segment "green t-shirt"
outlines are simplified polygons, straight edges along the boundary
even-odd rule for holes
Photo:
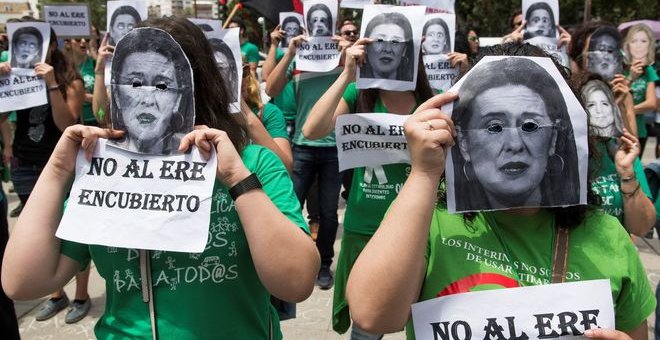
[[[462,214],[450,214],[436,207],[431,221],[427,259],[427,268],[419,301],[426,300],[445,295],[523,285],[528,286],[550,283],[554,233],[554,219],[546,208],[532,216],[513,215],[503,211],[487,213],[478,213],[473,221],[467,226]],[[640,325],[654,310],[656,301],[635,247],[626,231],[615,218],[599,211],[592,211],[587,213],[583,223],[570,231],[566,282],[600,279],[610,279],[615,312],[616,329],[628,331]],[[412,339],[413,330],[410,322],[407,328],[408,338]],[[486,214],[491,216],[496,225],[488,226]],[[499,241],[495,231],[499,237],[505,244]]]
[[[302,133],[302,128],[313,106],[334,82],[342,71],[341,67],[328,72],[306,72],[298,74],[294,76],[294,95],[297,111],[293,141],[294,145],[302,145],[316,147],[336,147],[334,131],[323,138],[315,140],[310,140],[304,137]]]
[[[646,99],[646,94],[647,84],[650,82],[657,82],[660,78],[653,67],[651,65],[647,65],[643,74],[630,85],[630,90],[633,96],[633,101],[635,105],[644,102]],[[638,138],[646,138],[648,135],[644,114],[637,114],[636,118],[638,133]],[[628,75],[628,71],[626,71],[626,76]]]
[[[288,140],[288,135],[286,131],[286,123],[284,119],[283,115],[280,109],[275,105],[270,103],[266,103],[263,108],[261,117],[259,117],[262,123],[272,138],[284,138]],[[255,108],[251,108],[255,115],[259,116],[259,111]]]
[[[343,225],[345,230],[350,232],[369,236],[373,235],[379,226],[385,213],[398,194],[410,171],[410,164],[388,164],[376,167],[360,167],[354,169],[349,198],[347,204]],[[344,92],[343,97],[352,112],[356,112],[356,104],[359,91],[354,83],[350,83]],[[374,106],[374,113],[390,113],[379,97]]]
[[[598,161],[590,161],[592,167],[597,167],[594,172],[597,174],[595,178],[591,183],[592,190],[601,197],[601,208],[609,214],[618,218],[619,222],[623,224],[623,199],[620,190],[620,178],[617,173],[615,164],[608,152],[606,142],[597,142],[596,147],[597,151],[601,156]],[[638,157],[633,166],[636,177],[640,184],[640,188],[647,197],[652,198],[643,167]],[[616,143],[612,139],[609,143]]]
[[[171,339],[268,339],[271,322],[274,339],[282,339],[277,314],[270,302],[270,295],[259,279],[252,260],[248,243],[233,202],[228,193],[228,189],[216,181],[213,197],[209,235],[206,247],[203,253],[186,253],[151,251],[151,272],[158,330],[162,336]],[[152,339],[148,304],[142,301],[138,250],[79,244],[63,241],[61,252],[85,265],[92,258],[99,273],[106,281],[106,307],[103,315],[96,324],[95,335],[100,339],[119,338]],[[242,153],[242,159],[248,169],[258,175],[264,190],[279,210],[299,227],[308,232],[289,174],[275,154],[260,146],[248,145]]]
[[[240,47],[242,56],[244,60],[250,63],[255,62],[253,63],[258,63],[259,59],[260,59],[258,47],[254,44],[248,41],[245,41]]]
[[[85,61],[79,66],[78,70],[81,74],[83,79],[85,93],[93,94],[94,89],[95,75],[95,62],[93,58],[87,57]],[[97,122],[94,116],[91,102],[84,101],[82,108],[82,120],[84,124],[96,124]]]
[[[0,52],[0,62],[4,62],[8,61],[8,59],[9,55],[7,50]],[[9,121],[15,123],[16,121],[16,113],[15,111],[11,111],[9,115]]]

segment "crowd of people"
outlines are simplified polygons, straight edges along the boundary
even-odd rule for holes
[[[257,46],[249,41],[244,20],[235,16],[227,26],[239,29],[240,51],[231,51],[222,40],[206,39],[203,31],[189,20],[175,17],[140,19],[133,10],[115,11],[116,23],[105,36],[65,40],[61,47],[53,30],[44,63],[39,61],[39,36],[26,29],[11,43],[21,57],[10,60],[3,51],[0,75],[9,75],[13,68],[31,67],[46,82],[49,103],[15,112],[15,122],[2,114],[3,162],[11,167],[12,189],[20,200],[17,223],[9,238],[7,198],[0,189],[0,252],[3,256],[0,331],[4,338],[20,338],[12,301],[52,295],[35,314],[40,322],[67,308],[66,323],[77,323],[89,313],[91,303],[87,288],[91,261],[106,282],[106,310],[94,329],[98,338],[249,339],[281,339],[280,321],[296,317],[295,303],[308,299],[315,285],[324,290],[333,289],[332,328],[341,335],[350,329],[350,339],[376,339],[405,328],[409,339],[414,339],[410,305],[440,296],[487,289],[602,279],[610,279],[617,328],[585,330],[586,337],[602,339],[647,339],[647,318],[656,309],[656,300],[631,237],[652,237],[658,218],[660,166],[645,166],[640,160],[650,136],[660,137],[655,34],[642,23],[620,32],[613,24],[591,20],[567,30],[555,23],[552,9],[544,4],[513,12],[500,45],[480,46],[477,28],[459,22],[453,38],[445,20],[428,20],[417,46],[410,23],[401,13],[381,13],[365,24],[364,37],[354,20],[337,20],[337,32],[330,32],[332,14],[322,6],[309,8],[304,24],[293,15],[272,30],[263,59]],[[58,239],[55,235],[66,206],[79,148],[90,156],[100,137],[137,153],[167,155],[197,147],[205,157],[217,153],[217,171],[212,200],[227,200],[226,209],[212,210],[210,218],[234,226],[236,233],[210,227],[208,244],[202,254],[144,251],[132,258],[131,251]],[[338,117],[358,113],[404,115],[410,163],[360,167],[340,172],[334,127]],[[339,67],[327,72],[300,71],[295,61],[298,48],[313,36],[332,36],[340,52]],[[462,76],[459,92],[431,88],[422,57],[443,53]],[[174,280],[180,268],[199,266],[209,256],[230,264],[223,281]],[[477,262],[463,263],[466,248],[448,245],[452,239],[505,255],[509,271]],[[413,91],[356,87],[358,69],[362,77],[415,82]],[[567,64],[524,40],[553,36],[570,58]],[[575,142],[580,130],[569,108],[572,101],[578,102],[588,136],[587,151]],[[333,251],[339,225],[339,200],[347,201],[339,255]],[[112,283],[116,273],[138,277],[136,287],[119,288]],[[513,265],[515,261],[546,270],[538,277]],[[71,302],[62,287],[75,276],[76,296]],[[563,271],[554,271],[558,249],[565,251]],[[242,71],[234,65],[232,53],[242,54]],[[486,282],[482,274],[496,274],[504,279]],[[582,150],[587,158],[585,169],[578,168]],[[547,68],[527,57],[547,58]],[[111,57],[111,80],[104,78]],[[231,112],[229,105],[237,101],[239,113]],[[232,243],[231,255],[223,246]],[[453,102],[451,115],[445,110]]]

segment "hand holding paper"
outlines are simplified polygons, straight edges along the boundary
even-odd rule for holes
[[[56,86],[58,85],[56,79],[55,80],[54,68],[50,65],[46,63],[36,63],[35,66],[34,70],[36,75],[42,77],[45,81],[47,86],[49,87]]]
[[[4,63],[0,63],[0,76],[4,76],[9,75],[11,71],[11,67],[9,62],[2,62]]]
[[[199,149],[204,159],[208,160],[213,151],[217,151],[217,178],[226,186],[230,188],[245,178],[250,175],[250,171],[246,168],[232,142],[224,131],[213,129],[198,129],[186,135],[181,141],[179,151],[185,151],[189,149],[191,145],[196,145]],[[212,149],[215,145],[215,150]]]
[[[367,38],[360,38],[350,47],[346,51],[345,72],[349,72],[350,75],[354,77],[356,72],[356,66],[361,68],[364,64],[366,56],[366,45],[371,43],[373,39]]]
[[[62,135],[51,156],[49,163],[56,170],[60,171],[68,176],[73,175],[75,171],[76,159],[79,148],[83,148],[87,160],[91,160],[92,154],[99,138],[119,138],[124,135],[124,131],[97,128],[99,127],[80,125],[75,125],[67,127]]]

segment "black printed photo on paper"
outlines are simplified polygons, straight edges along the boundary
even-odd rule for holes
[[[611,88],[604,82],[598,79],[594,79],[585,83],[581,90],[581,94],[582,100],[589,114],[589,119],[590,133],[596,136],[609,138],[612,137],[620,137],[623,133],[623,129],[624,125],[620,110],[613,96]]]
[[[558,33],[557,28],[559,16],[557,0],[548,0],[544,1],[532,0],[523,0],[524,19],[526,23],[523,35],[523,39],[526,40],[537,37],[556,38],[558,37]]]
[[[586,202],[586,185],[585,180],[587,155],[586,128],[586,113],[550,58],[500,57],[489,57],[482,59],[454,88],[461,94],[454,104],[451,115],[457,131],[457,144],[451,149],[448,164],[448,201],[450,211],[476,211],[526,207],[544,207],[574,205]]]
[[[229,87],[227,89],[230,96],[230,102],[236,102],[238,99],[238,87],[234,85],[238,83],[238,70],[235,61],[235,55],[227,44],[223,40],[216,38],[212,38],[208,40],[213,52],[213,56],[220,73],[225,80],[225,84]]]
[[[108,9],[108,21],[107,30],[110,34],[108,44],[114,46],[130,31],[139,23],[141,22],[143,17],[146,17],[146,3],[143,1],[110,1],[107,3]],[[137,6],[144,7],[144,14],[139,7]]]
[[[311,5],[306,11],[306,21],[308,34],[312,37],[332,36],[334,31],[334,18],[330,9],[324,2],[319,2]]]
[[[587,67],[588,71],[599,75],[604,79],[609,80],[613,79],[614,75],[623,73],[623,56],[621,52],[621,36],[615,27],[607,26],[602,26],[592,33],[589,39],[587,57]]]
[[[367,24],[365,32],[365,36],[373,40],[367,47],[367,55],[365,64],[360,69],[360,74],[362,78],[370,78],[409,81],[413,80],[415,59],[414,56],[414,45],[412,37],[412,27],[409,21],[403,14],[396,12],[380,13],[370,20]]]
[[[178,148],[182,137],[192,130],[195,116],[192,71],[190,64],[178,43],[167,32],[153,28],[137,28],[127,33],[118,43],[115,49],[112,66],[111,91],[111,109],[113,128],[125,131],[125,137],[120,140],[111,140],[109,144],[137,153],[146,154],[167,155],[178,153]]]
[[[303,32],[302,17],[301,15],[295,12],[284,12],[280,14],[280,29],[285,32],[284,40],[283,38],[280,42],[280,48],[284,49],[288,48],[291,40]]]
[[[8,33],[11,39],[9,44],[10,62],[11,67],[17,68],[32,69],[38,63],[44,62],[49,44],[50,40],[50,25],[45,23],[33,22],[25,22],[21,23],[8,23]]]
[[[452,51],[452,45],[451,41],[454,35],[454,31],[453,22],[451,29],[445,19],[440,15],[428,15],[423,28],[423,35],[424,39],[422,45],[422,50],[425,55],[447,54]]]

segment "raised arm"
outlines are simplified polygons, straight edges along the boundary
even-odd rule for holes
[[[291,173],[293,161],[291,147],[288,140],[284,138],[272,138],[268,131],[260,120],[252,111],[245,101],[242,98],[241,103],[241,112],[246,119],[249,137],[256,144],[264,146],[275,153],[280,159],[285,166],[288,172]]]
[[[49,160],[41,174],[11,234],[6,250],[2,267],[2,284],[7,295],[14,299],[22,300],[38,298],[60,289],[81,269],[79,262],[60,254],[60,241],[55,235],[62,213],[64,201],[73,179],[77,153],[81,144],[90,158],[97,138],[115,138],[121,136],[121,132],[113,132],[94,127],[75,125],[65,129]]]
[[[648,82],[645,95],[645,100],[642,102],[634,105],[634,110],[636,115],[645,114],[646,112],[655,110],[656,106],[656,97],[655,90],[656,86],[654,82]]]
[[[48,91],[49,100],[52,110],[53,118],[56,125],[60,131],[64,131],[67,127],[77,123],[79,120],[85,96],[84,87],[82,80],[77,79],[68,84],[58,84],[55,75],[54,67],[46,63],[37,63],[34,69],[36,74],[40,76],[45,80]],[[60,88],[63,87],[66,93],[66,100]]]
[[[246,236],[256,271],[261,281],[271,294],[285,301],[297,302],[305,299],[311,294],[320,265],[320,257],[313,240],[281,212],[264,190],[256,189],[240,195],[234,202]],[[213,146],[217,150],[218,158],[217,178],[229,189],[250,175],[250,171],[246,167],[225,132],[213,129],[200,129],[190,133],[182,141],[180,150],[187,150],[192,143],[196,144],[204,155],[208,155]],[[264,173],[263,176],[276,181],[270,174]],[[286,184],[282,183],[270,183],[271,187]],[[264,186],[270,185],[265,180]]]
[[[278,47],[280,43],[280,41],[284,38],[285,32],[281,30],[279,24],[270,34],[270,41],[271,41],[267,56],[263,64],[261,73],[262,79],[267,79],[270,74],[275,68],[277,64],[277,59],[276,59]]]
[[[290,40],[289,46],[284,55],[272,72],[271,71],[266,80],[266,85],[265,92],[271,97],[275,97],[280,94],[289,80],[287,76],[287,70],[295,55],[298,46],[308,39],[302,34]]]
[[[305,137],[309,139],[317,139],[325,137],[334,129],[336,117],[342,114],[349,113],[350,109],[347,104],[342,98],[342,96],[346,88],[355,78],[356,69],[357,65],[362,65],[366,59],[366,52],[365,45],[371,41],[367,38],[361,38],[354,45],[346,49],[346,57],[344,69],[337,79],[315,104],[311,110],[307,119],[302,128],[302,132]]]
[[[347,285],[347,298],[351,307],[351,317],[359,327],[373,333],[390,333],[401,329],[408,320],[412,304],[418,299],[426,268],[425,255],[432,215],[436,200],[437,188],[445,167],[446,152],[454,143],[455,132],[452,121],[438,109],[442,105],[456,99],[456,94],[446,93],[432,98],[420,106],[416,112],[405,122],[404,127],[411,154],[412,170],[399,194],[388,211],[376,232],[358,258],[350,274]]]
[[[97,121],[103,123],[99,114],[102,109],[107,114],[109,114],[109,107],[108,92],[105,83],[105,69],[106,61],[114,54],[114,47],[107,44],[109,36],[107,32],[103,39],[97,55],[95,70],[95,79],[92,103],[92,110]]]

